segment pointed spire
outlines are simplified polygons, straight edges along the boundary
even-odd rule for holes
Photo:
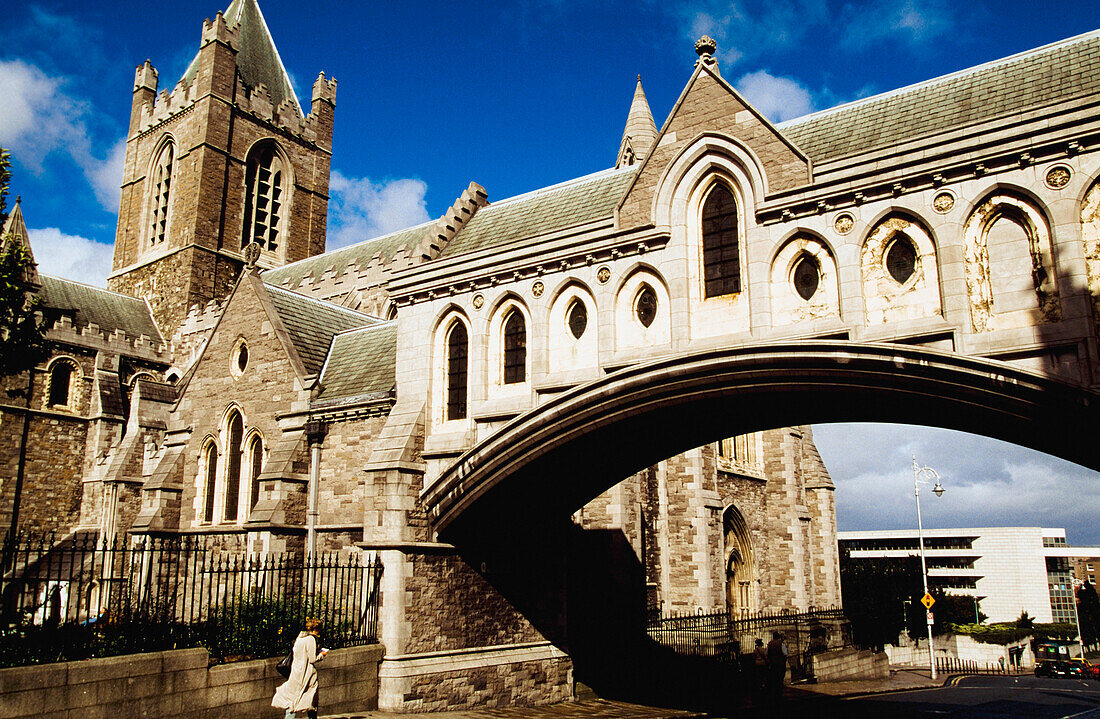
[[[637,78],[637,83],[630,109],[615,168],[642,162],[649,153],[657,136],[657,129],[640,80],[640,74]]]
[[[257,0],[233,0],[222,15],[226,25],[237,30],[237,69],[242,81],[250,88],[255,89],[261,84],[265,86],[273,107],[277,107],[286,100],[290,100],[300,116],[304,114],[298,101],[288,74],[282,62]],[[196,55],[179,82],[189,85],[198,73],[198,55]]]
[[[6,247],[8,242],[14,242],[25,247],[33,262],[34,260],[28,233],[21,208],[21,197],[17,197],[16,202],[6,221],[0,234],[0,247]],[[27,279],[34,285],[40,284],[36,264],[31,266]]]

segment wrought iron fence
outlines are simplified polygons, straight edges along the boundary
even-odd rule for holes
[[[850,626],[842,609],[833,607],[798,613],[787,611],[731,617],[730,612],[651,614],[648,623],[648,634],[652,639],[682,655],[713,657],[721,661],[736,662],[753,651],[756,639],[770,640],[773,632],[781,632],[788,649],[790,666],[795,673],[809,670],[810,664],[806,659],[809,655],[853,646]]]
[[[8,535],[0,549],[0,667],[197,646],[206,646],[215,661],[272,656],[286,652],[307,616],[323,621],[322,642],[332,648],[368,643],[376,640],[380,563],[365,560],[357,554],[325,554],[309,557],[296,552],[252,554],[229,551],[208,540],[190,537],[126,539],[105,543],[92,534],[61,536]]]

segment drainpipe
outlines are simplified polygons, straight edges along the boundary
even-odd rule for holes
[[[306,547],[308,571],[307,584],[307,590],[312,596],[315,588],[315,559],[317,552],[317,539],[316,530],[319,513],[319,492],[321,449],[325,432],[325,427],[323,422],[316,420],[310,420],[304,425],[310,447],[310,469],[308,493],[307,522],[307,538]]]

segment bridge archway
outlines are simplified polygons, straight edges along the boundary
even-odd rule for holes
[[[627,368],[560,395],[519,417],[466,452],[425,491],[426,508],[434,530],[443,541],[476,543],[507,530],[508,522],[527,527],[563,519],[621,479],[674,454],[716,439],[763,429],[801,424],[862,421],[920,424],[981,434],[1042,451],[1099,470],[1100,456],[1094,451],[1095,428],[1100,426],[1100,393],[993,360],[894,344],[863,344],[839,341],[802,341],[696,353]]]

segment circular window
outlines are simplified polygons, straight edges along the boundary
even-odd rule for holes
[[[567,321],[570,332],[576,339],[580,339],[584,333],[586,328],[588,319],[586,306],[580,299],[574,299],[568,310],[567,317]]]
[[[647,328],[652,325],[656,317],[658,300],[656,293],[653,288],[648,285],[643,286],[637,297],[635,305],[635,311],[637,318],[642,325]]]
[[[898,233],[887,252],[886,259],[886,267],[889,273],[899,284],[903,284],[911,278],[915,271],[917,257],[916,250],[911,240],[906,235]]]
[[[246,369],[248,363],[249,355],[247,346],[243,340],[238,341],[232,355],[230,370],[234,377],[240,377]]]
[[[803,254],[796,263],[792,277],[795,290],[802,299],[808,301],[813,297],[819,287],[820,279],[820,273],[817,261],[814,257],[808,254]]]

